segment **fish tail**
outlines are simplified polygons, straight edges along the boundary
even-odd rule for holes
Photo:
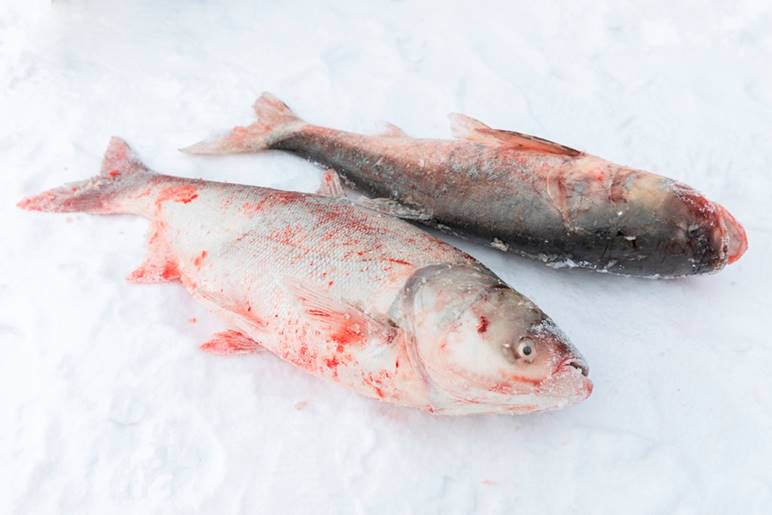
[[[149,178],[158,176],[143,164],[125,141],[115,136],[110,141],[103,160],[100,174],[90,179],[67,184],[21,200],[16,206],[26,210],[52,212],[83,212],[99,214],[143,214],[145,210],[141,200],[132,199],[130,193],[149,186]]]
[[[257,100],[253,106],[257,116],[257,121],[246,127],[237,127],[225,134],[218,135],[181,149],[182,152],[194,154],[222,154],[255,152],[269,148],[290,136],[306,123],[292,112],[288,106],[270,93],[265,92]]]

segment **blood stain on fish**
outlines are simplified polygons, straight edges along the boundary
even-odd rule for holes
[[[200,269],[202,265],[204,260],[207,256],[207,252],[206,250],[202,250],[200,254],[195,257],[193,261],[194,266],[198,269]]]
[[[486,316],[481,316],[480,319],[479,323],[477,327],[477,332],[481,334],[485,333],[488,329],[489,321]]]
[[[173,280],[180,277],[180,272],[178,267],[176,263],[169,261],[165,265],[162,273],[162,277],[167,280]]]
[[[362,343],[365,337],[360,323],[353,321],[348,321],[341,324],[330,336],[332,340],[341,345],[345,345],[358,344]]]
[[[316,354],[311,350],[309,348],[306,344],[302,344],[299,350],[297,355],[292,360],[296,365],[307,370],[311,371],[315,371]]]
[[[413,265],[409,262],[401,259],[391,258],[387,258],[386,260],[393,263],[400,264],[408,266],[412,266]]]
[[[383,399],[385,395],[383,388],[384,384],[390,381],[392,376],[391,373],[385,370],[382,370],[376,373],[370,373],[363,377],[363,383],[373,388],[373,389],[378,398]]]
[[[183,185],[168,187],[161,191],[156,200],[156,205],[160,207],[163,202],[171,200],[175,202],[184,203],[189,203],[198,197],[197,188],[192,185],[187,184]]]

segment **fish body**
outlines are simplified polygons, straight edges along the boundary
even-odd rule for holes
[[[621,166],[550,141],[510,131],[493,129],[464,115],[450,115],[455,140],[414,139],[392,125],[385,134],[368,136],[308,124],[292,113],[287,106],[267,93],[256,102],[257,123],[244,128],[237,128],[224,137],[197,144],[182,150],[194,153],[254,152],[268,148],[290,151],[338,170],[352,186],[373,197],[392,199],[418,214],[412,218],[455,234],[485,241],[496,248],[534,258],[556,267],[573,266],[626,275],[658,277],[675,277],[716,271],[740,258],[748,246],[744,229],[725,208],[706,199],[691,187],[652,173]]]
[[[358,207],[343,199],[294,192],[157,175],[142,164],[124,141],[112,139],[99,176],[24,199],[19,207],[42,211],[82,211],[98,214],[129,213],[151,220],[148,259],[128,277],[136,283],[180,281],[190,294],[224,319],[230,328],[204,344],[202,349],[227,354],[252,352],[262,347],[304,370],[341,384],[365,396],[442,414],[519,413],[558,408],[586,399],[592,388],[584,361],[550,319],[529,300],[506,285],[472,257],[401,220]]]

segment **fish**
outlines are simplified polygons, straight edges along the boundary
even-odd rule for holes
[[[550,318],[530,300],[510,287],[476,259],[405,221],[358,206],[341,197],[176,177],[157,173],[146,166],[124,140],[113,138],[108,146],[99,175],[23,199],[17,206],[30,211],[136,215],[150,220],[147,259],[127,277],[133,283],[180,282],[190,295],[224,320],[227,329],[215,334],[200,347],[212,354],[241,355],[266,350],[313,375],[338,383],[364,396],[436,414],[525,413],[565,407],[586,399],[593,389],[585,360]]]
[[[683,183],[649,172],[622,166],[554,142],[518,132],[495,129],[461,113],[449,115],[454,140],[414,139],[392,124],[379,135],[364,135],[308,124],[292,112],[286,104],[267,92],[253,104],[258,121],[181,149],[190,154],[219,154],[256,152],[268,149],[286,150],[336,170],[350,186],[370,197],[368,207],[431,226],[455,235],[485,243],[497,249],[535,259],[555,268],[575,267],[622,275],[661,278],[680,277],[717,271],[741,258],[748,245],[746,232],[729,211]]]

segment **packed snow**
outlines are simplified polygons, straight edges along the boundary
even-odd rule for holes
[[[0,8],[0,216],[4,236],[0,285],[0,513],[155,513],[634,514],[769,513],[772,497],[772,344],[769,340],[772,170],[772,5],[768,2],[556,2],[324,2],[5,0]],[[123,136],[152,168],[180,175],[306,191],[316,190],[321,174],[318,167],[283,153],[205,158],[183,155],[175,149],[252,118],[251,103],[264,89],[274,93],[310,122],[362,132],[375,132],[388,120],[414,136],[449,137],[446,113],[461,111],[493,126],[536,134],[603,157],[679,179],[726,206],[747,227],[750,249],[739,262],[714,275],[671,281],[643,280],[549,267],[484,246],[447,239],[476,256],[552,316],[586,357],[596,389],[590,399],[566,410],[526,416],[438,417],[369,400],[298,370],[269,354],[224,358],[203,353],[197,346],[225,325],[194,302],[179,284],[140,286],[127,283],[124,277],[144,259],[147,222],[138,218],[29,213],[14,206],[24,196],[96,173],[110,135]]]

